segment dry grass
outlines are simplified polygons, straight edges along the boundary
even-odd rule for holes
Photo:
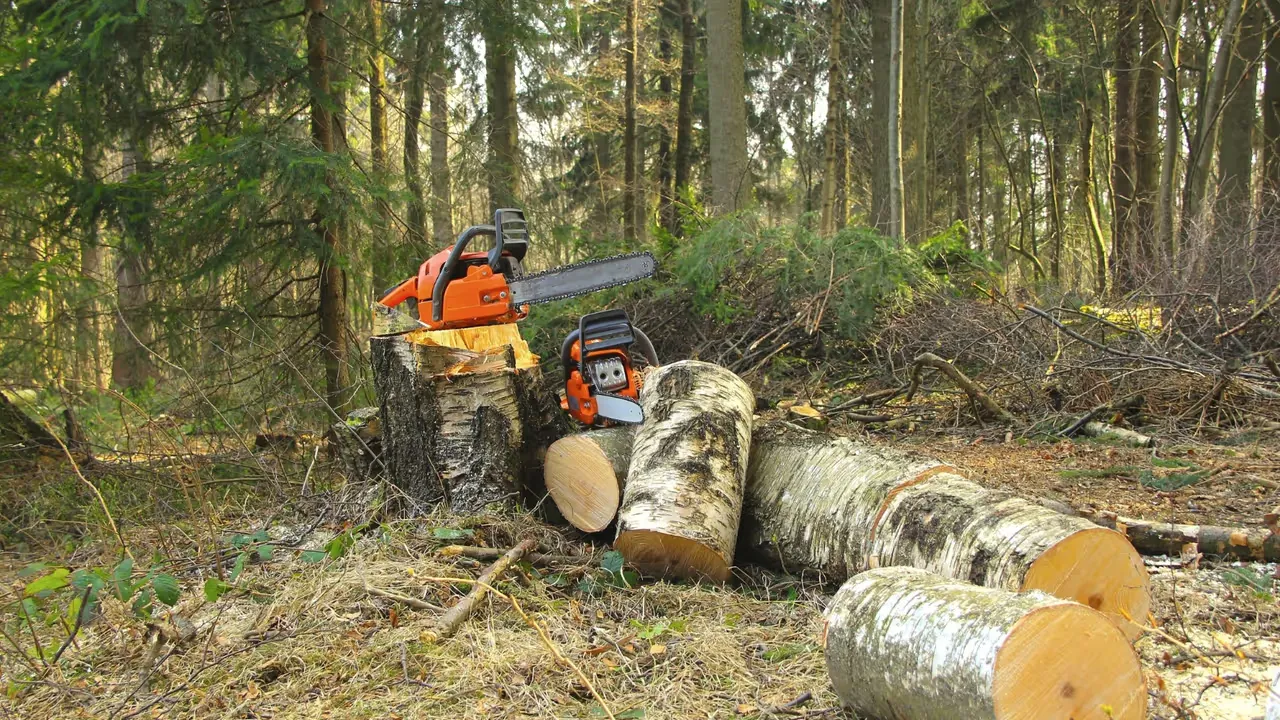
[[[423,717],[454,718],[537,717],[598,718],[607,714],[569,667],[557,663],[539,635],[502,599],[490,597],[457,636],[435,645],[424,639],[438,613],[413,610],[365,592],[366,584],[447,605],[462,593],[455,585],[423,579],[433,577],[473,578],[483,569],[436,553],[442,543],[420,528],[461,518],[437,518],[366,535],[341,559],[311,565],[279,552],[276,560],[248,568],[234,591],[212,604],[199,597],[199,574],[184,578],[185,598],[171,613],[191,621],[197,632],[194,639],[161,646],[150,674],[146,626],[117,604],[105,603],[103,614],[87,626],[47,681],[0,703],[0,711],[21,717],[71,718],[92,717]],[[741,589],[659,583],[633,589],[611,588],[596,596],[556,588],[527,567],[499,584],[545,630],[550,641],[585,674],[616,717],[681,718],[773,717],[772,709],[808,691],[815,697],[803,710],[835,708],[818,645],[822,597],[801,589],[796,600],[785,600],[785,590],[748,579]],[[485,527],[479,534],[490,539],[540,535],[544,547],[559,553],[584,549],[526,518]],[[598,564],[598,556],[576,570],[589,571]]]

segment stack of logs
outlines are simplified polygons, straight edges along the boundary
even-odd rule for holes
[[[754,426],[755,398],[745,382],[723,367],[695,361],[676,362],[648,373],[640,398],[647,419],[639,427],[601,429],[569,435],[551,392],[517,333],[498,328],[486,339],[419,332],[371,341],[371,352],[380,403],[382,458],[388,476],[412,501],[474,512],[546,490],[568,522],[590,533],[616,526],[615,546],[633,566],[652,577],[728,580],[737,555],[830,584],[846,583],[829,607],[824,637],[830,674],[840,696],[864,716],[912,720],[949,717],[1142,718],[1147,698],[1140,668],[1129,643],[1149,607],[1148,577],[1140,556],[1121,533],[967,481],[953,467],[925,457],[820,434],[783,423]]]

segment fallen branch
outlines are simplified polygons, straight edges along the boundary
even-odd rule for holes
[[[943,373],[966,392],[969,397],[986,415],[1007,423],[1013,423],[1017,421],[1015,417],[992,399],[973,381],[951,363],[932,353],[925,352],[917,356],[914,361],[909,388],[906,394],[906,401],[910,402],[921,382],[921,372],[924,367],[931,367]]]
[[[1144,405],[1145,399],[1143,395],[1139,394],[1129,396],[1120,400],[1110,402],[1099,405],[1091,410],[1062,431],[1060,435],[1064,437],[1070,437],[1082,430],[1085,425],[1093,421],[1103,414],[1123,410],[1135,409]]]
[[[1136,447],[1143,448],[1155,447],[1156,442],[1155,438],[1134,431],[1104,423],[1093,421],[1085,424],[1080,430],[1081,434],[1099,439],[1105,439],[1113,440]]]
[[[374,596],[381,597],[400,603],[419,610],[430,610],[439,611],[443,609],[439,606],[417,598],[366,584],[364,588],[367,593]]]
[[[1116,530],[1126,535],[1135,548],[1144,555],[1160,555],[1177,556],[1194,550],[1205,555],[1245,561],[1280,562],[1280,535],[1268,530],[1165,523],[1125,517],[1106,511],[1082,513],[1082,516],[1098,525]]]
[[[478,578],[468,595],[451,608],[438,620],[435,635],[437,640],[447,639],[453,635],[470,616],[491,588],[512,565],[520,561],[523,556],[534,549],[537,541],[528,539],[509,550]]]
[[[437,554],[447,557],[464,557],[476,560],[493,561],[499,559],[507,552],[499,548],[491,548],[456,545],[451,545],[439,549]],[[558,555],[530,552],[524,555],[523,559],[534,565],[544,566],[551,565],[572,565],[589,563],[591,558],[584,556]]]

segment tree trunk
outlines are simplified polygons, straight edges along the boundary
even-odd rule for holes
[[[102,380],[102,351],[101,304],[98,299],[104,285],[102,276],[104,251],[99,239],[100,204],[95,201],[80,207],[82,227],[80,246],[80,281],[85,284],[84,298],[76,312],[76,367],[73,375],[90,387],[97,387]],[[91,134],[95,130],[87,122],[80,130],[82,181],[96,189],[99,181],[98,168],[100,157],[96,141]],[[81,87],[82,99],[87,93],[86,89]]]
[[[1087,104],[1082,104],[1081,124],[1080,156],[1079,160],[1081,193],[1083,197],[1083,210],[1093,252],[1095,280],[1095,291],[1099,297],[1104,296],[1107,290],[1108,272],[1106,245],[1102,231],[1095,200],[1093,161],[1093,123],[1091,111]]]
[[[987,238],[986,207],[986,189],[987,177],[985,165],[984,131],[980,123],[977,129],[977,179],[978,183],[977,200],[977,221],[978,251],[986,251],[990,246]]]
[[[328,200],[320,200],[316,206],[315,223],[321,230],[324,244],[320,255],[319,290],[320,333],[318,339],[325,369],[326,386],[326,401],[335,412],[342,414],[348,403],[348,374],[346,362],[346,282],[345,271],[340,263],[342,252],[338,224]],[[307,0],[307,63],[313,93],[310,100],[312,139],[318,149],[327,155],[335,152],[333,119],[329,108],[331,104],[325,23],[326,0]],[[331,199],[339,196],[335,178],[328,172],[325,177]]]
[[[903,10],[903,0],[890,0],[888,84],[887,118],[887,143],[889,178],[888,191],[888,236],[898,240],[904,239],[905,233],[903,162],[901,149],[902,139],[901,125],[903,80],[902,76]]]
[[[1166,13],[1164,21],[1168,36],[1164,43],[1163,61],[1164,65],[1165,114],[1164,147],[1159,190],[1159,211],[1156,236],[1163,253],[1162,264],[1172,268],[1176,250],[1176,237],[1174,184],[1182,138],[1182,110],[1179,98],[1178,69],[1182,15],[1182,0],[1167,0]]]
[[[144,203],[133,199],[124,201],[123,213],[124,237],[118,248],[115,271],[117,303],[112,351],[112,382],[123,390],[143,387],[156,374],[149,347],[153,343],[148,292],[143,257],[150,243],[149,210]],[[127,184],[139,172],[145,170],[147,153],[145,142],[136,137],[136,131],[130,137],[122,151],[121,181]],[[142,194],[136,190],[131,196]]]
[[[455,237],[453,232],[451,178],[448,153],[449,129],[449,105],[447,96],[450,80],[448,49],[444,23],[445,3],[441,0],[436,0],[433,15],[429,23],[431,43],[430,72],[427,83],[430,106],[430,170],[432,233],[436,246],[442,248],[453,244]]]
[[[753,438],[742,523],[741,551],[791,573],[815,573],[830,583],[876,566],[909,565],[970,582],[1013,591],[1041,590],[1091,606],[1123,623],[1122,617],[1145,618],[1149,605],[1147,574],[1140,557],[1121,535],[1001,492],[987,490],[956,475],[954,469],[935,460],[886,448],[868,446],[779,425],[758,429]]]
[[[871,223],[879,233],[887,237],[891,236],[889,190],[890,184],[888,122],[891,93],[890,89],[891,25],[891,4],[897,0],[871,0],[872,52],[872,102],[870,139],[872,144],[871,188],[872,192]]]
[[[477,513],[495,505],[509,508],[519,503],[523,493],[539,494],[542,457],[547,446],[562,435],[567,424],[552,391],[542,383],[541,373],[514,325],[435,333],[420,331],[403,336],[372,338],[371,345],[374,384],[379,398],[383,459],[390,481],[402,490],[415,515],[443,501],[456,513]]]
[[[1218,142],[1219,154],[1218,163],[1219,187],[1214,220],[1218,238],[1219,254],[1235,254],[1246,250],[1252,218],[1253,135],[1258,107],[1257,92],[1258,60],[1261,53],[1264,29],[1266,25],[1264,8],[1256,2],[1249,5],[1242,18],[1239,36],[1230,60],[1226,83],[1230,95],[1224,104]]]
[[[750,203],[752,191],[747,152],[747,138],[741,4],[739,0],[706,0],[708,48],[707,68],[710,117],[710,150],[713,209],[715,213],[733,213]]]
[[[1234,50],[1236,30],[1242,11],[1242,0],[1231,0],[1219,37],[1219,50],[1199,109],[1196,130],[1187,164],[1180,229],[1181,244],[1185,247],[1192,233],[1204,223],[1205,204],[1213,146],[1214,128],[1225,89],[1227,70]]]
[[[1139,26],[1137,12],[1141,0],[1117,0],[1117,25],[1115,69],[1115,92],[1113,130],[1114,136],[1114,155],[1111,168],[1112,212],[1112,234],[1111,265],[1113,289],[1122,293],[1132,290],[1135,284],[1134,269],[1134,227],[1133,204],[1137,173],[1135,148],[1136,140],[1136,105],[1134,88],[1137,72],[1135,68]]]
[[[516,21],[511,11],[510,0],[495,0],[495,17],[487,19],[482,28],[485,44],[488,137],[489,146],[487,168],[490,211],[505,207],[519,207],[520,187],[520,174],[515,64],[516,53],[510,28]]]
[[[673,236],[676,232],[677,218],[675,214],[673,176],[673,156],[672,139],[669,124],[664,122],[659,125],[660,136],[658,155],[658,174],[659,196],[658,221]],[[670,69],[673,50],[671,38],[673,20],[675,13],[670,0],[664,0],[660,8],[659,29],[659,56],[663,66],[659,79],[659,94],[663,103],[671,103],[674,86]]]
[[[840,38],[844,20],[844,0],[827,0],[831,16],[827,79],[828,83],[827,106],[824,136],[825,141],[824,172],[822,187],[821,212],[819,233],[825,236],[833,234],[836,230],[835,211],[838,161],[836,156],[840,145],[836,139],[840,129],[839,115],[842,109],[840,98],[843,81],[841,66],[841,47]]]
[[[828,672],[837,694],[858,716],[918,720],[1046,718],[1073,718],[1079,720],[1141,720],[1146,717],[1147,695],[1140,661],[1124,637],[1101,616],[1081,606],[1039,593],[1017,594],[967,585],[914,569],[885,568],[858,575],[840,589],[826,612],[825,653]]]
[[[626,0],[625,22],[624,75],[624,209],[624,242],[629,249],[636,246],[639,222],[637,196],[639,189],[636,152],[637,148],[636,110],[637,94],[637,56],[638,48],[637,25],[637,0]]]
[[[1280,197],[1280,32],[1268,32],[1265,59],[1266,76],[1264,88],[1262,109],[1263,119],[1263,177],[1262,181],[1268,207],[1274,207]],[[1272,20],[1280,19],[1280,0],[1264,0]]]
[[[680,82],[678,102],[674,185],[676,194],[681,196],[689,185],[692,162],[693,140],[693,96],[696,83],[696,22],[692,8],[692,0],[679,0],[681,23],[681,57]]]
[[[545,470],[545,485],[560,512],[571,525],[586,532],[599,532],[609,526],[617,516],[625,480],[629,470],[635,427],[622,426],[594,430],[567,436],[553,443],[547,451]]]
[[[420,128],[427,75],[429,71],[429,59],[433,40],[427,31],[430,21],[422,17],[423,11],[422,6],[417,6],[411,11],[415,17],[412,25],[415,36],[411,44],[412,52],[408,62],[406,85],[404,95],[405,112],[404,125],[403,162],[406,186],[409,193],[407,219],[409,243],[426,255],[428,247],[426,240],[426,207],[420,167]]]
[[[640,397],[647,421],[638,428],[618,519],[618,534],[614,545],[629,562],[644,572],[654,576],[703,577],[722,582],[729,577],[737,539],[750,444],[752,416],[755,405],[753,394],[743,381],[725,368],[697,361],[684,361],[660,367],[647,377]]]
[[[1134,155],[1135,179],[1132,213],[1132,271],[1137,278],[1145,281],[1160,268],[1156,236],[1157,195],[1160,169],[1159,108],[1161,75],[1159,59],[1162,52],[1163,38],[1162,22],[1153,0],[1139,0],[1140,34],[1140,47],[1138,65],[1135,75],[1135,96]]]
[[[928,234],[929,196],[931,179],[929,175],[929,102],[930,84],[928,78],[931,0],[903,0],[901,17],[902,25],[900,58],[902,79],[901,124],[902,184],[904,210],[903,237],[914,243],[922,241]]]
[[[383,53],[382,48],[384,41],[382,0],[368,0],[371,41],[368,47],[369,78],[368,83],[371,162],[374,178],[380,184],[387,184],[389,177],[386,130],[387,117],[384,97],[386,90]],[[377,212],[372,243],[371,267],[375,293],[397,281],[393,268],[394,261],[390,249],[391,214],[389,205],[382,199],[376,199]]]
[[[976,235],[971,216],[970,192],[969,183],[971,170],[968,164],[969,160],[969,148],[971,141],[971,118],[966,114],[960,118],[960,124],[954,151],[955,161],[955,220],[963,223],[970,235]]]
[[[1056,131],[1049,139],[1048,167],[1049,183],[1048,193],[1050,198],[1051,242],[1051,277],[1056,284],[1061,281],[1061,264],[1064,240],[1064,225],[1062,217],[1062,208],[1063,204],[1061,176],[1065,162],[1063,146]]]

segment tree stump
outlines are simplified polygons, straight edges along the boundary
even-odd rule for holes
[[[750,388],[730,370],[704,362],[684,361],[656,368],[646,379],[640,398],[647,419],[637,429],[618,521],[616,547],[630,563],[645,573],[658,576],[699,577],[722,581],[729,577],[737,537],[749,451],[754,398]]]
[[[496,506],[509,507],[542,494],[541,467],[546,447],[567,431],[568,423],[551,388],[544,384],[536,356],[529,352],[515,324],[442,332],[416,331],[397,336],[371,338],[370,346],[375,386],[379,400],[384,465],[391,482],[399,488],[416,513],[443,502],[457,513],[477,513]]]
[[[1021,594],[964,584],[913,568],[895,567],[869,571],[851,578],[836,595],[826,613],[825,653],[828,673],[839,697],[860,716],[904,720],[993,720],[1035,718],[1045,720],[1142,720],[1146,715],[1147,696],[1140,662],[1122,633],[1102,615],[1083,606],[1038,592]]]

